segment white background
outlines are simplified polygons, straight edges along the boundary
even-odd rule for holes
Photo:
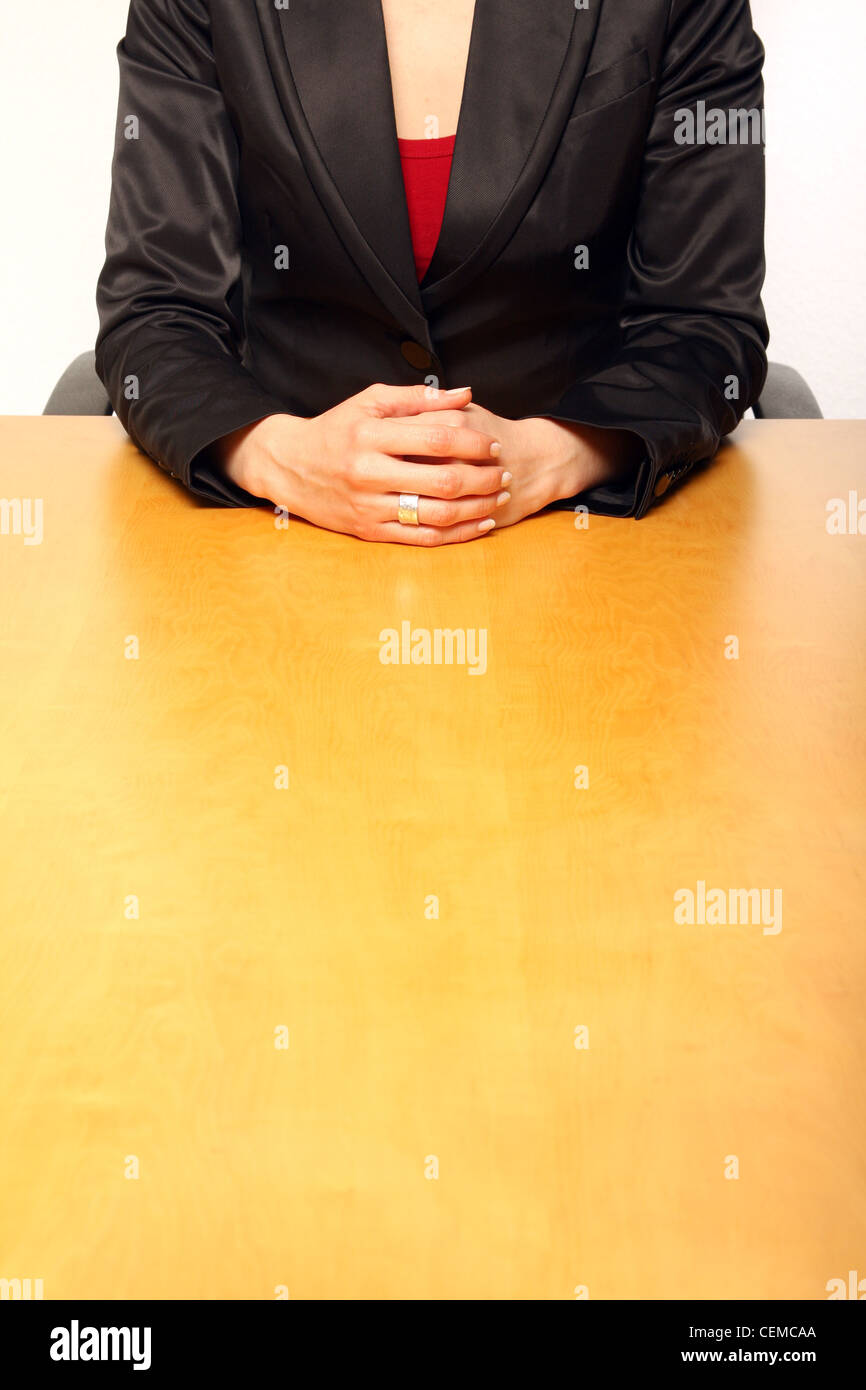
[[[4,205],[0,235],[3,319],[0,340],[0,414],[40,413],[57,377],[74,356],[93,345],[97,329],[93,290],[102,261],[117,102],[116,44],[125,27],[128,0],[44,0],[40,3],[3,3],[2,18],[3,53],[0,62],[0,119],[4,135]],[[768,50],[765,70],[768,143],[767,280],[764,297],[772,335],[770,358],[797,366],[811,384],[827,417],[866,417],[866,391],[861,348],[866,307],[866,262],[863,170],[866,165],[866,101],[862,82],[866,55],[866,0],[752,0],[753,21]]]

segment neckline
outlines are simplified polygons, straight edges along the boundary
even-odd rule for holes
[[[422,158],[440,157],[453,153],[456,140],[456,133],[447,136],[432,138],[408,138],[396,137],[401,157]]]
[[[438,138],[437,142],[452,140],[452,150],[468,107],[469,86],[474,63],[477,58],[478,34],[482,22],[480,13],[485,0],[474,0],[473,10],[457,122],[457,127],[453,135]],[[387,45],[387,35],[382,0],[374,0],[374,5],[378,13],[379,25],[385,52],[385,66],[392,121],[392,128],[398,147],[414,143],[420,145],[435,143],[427,140],[403,141],[398,135],[396,129],[396,114],[393,95],[393,84]]]

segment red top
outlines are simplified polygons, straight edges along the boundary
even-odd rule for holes
[[[420,283],[431,261],[440,232],[446,203],[447,192],[456,135],[432,139],[398,139],[417,277]]]

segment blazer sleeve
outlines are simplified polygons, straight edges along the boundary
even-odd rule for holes
[[[193,491],[219,502],[254,501],[206,468],[194,477],[192,464],[208,445],[228,433],[287,407],[264,390],[242,364],[241,228],[236,189],[238,153],[235,135],[216,79],[207,8],[201,0],[131,0],[126,36],[119,44],[120,92],[105,259],[97,285],[98,331],[95,366],[115,410],[136,445]]]
[[[766,378],[768,331],[760,297],[764,274],[764,143],[676,143],[677,112],[687,108],[696,113],[698,100],[725,111],[763,110],[763,46],[753,30],[748,0],[673,0],[655,107],[647,136],[640,195],[628,251],[628,275],[618,342],[607,361],[568,389],[548,418],[632,431],[643,440],[647,456],[627,484],[593,489],[555,505],[567,508],[581,502],[594,511],[639,517],[680,477],[715,453],[722,437],[731,431],[759,396]]]

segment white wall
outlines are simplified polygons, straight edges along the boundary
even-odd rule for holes
[[[127,0],[47,0],[39,5],[5,2],[2,14],[3,54],[0,60],[0,120],[4,134],[4,209],[0,223],[3,322],[0,337],[0,413],[40,413],[57,376],[72,357],[93,344],[97,327],[93,288],[102,262],[117,92],[115,46],[125,27]],[[772,332],[771,357],[798,366],[810,381],[827,416],[866,417],[866,377],[860,363],[866,305],[866,264],[863,167],[866,160],[866,104],[861,83],[866,53],[866,4],[861,0],[752,0],[754,22],[767,48],[768,168],[768,273],[765,301]]]
[[[93,346],[98,324],[94,299],[96,278],[102,265],[117,103],[116,45],[125,28],[129,0],[45,0],[38,4],[5,0],[2,7],[0,73],[0,122],[4,144],[3,210],[0,231],[3,321],[0,325],[0,414],[40,413],[57,377],[75,355]]]
[[[866,100],[863,83],[866,60],[866,4],[861,0],[752,0],[753,19],[767,51],[765,70],[767,122],[767,276],[764,299],[771,331],[770,358],[797,366],[809,380],[826,416],[866,418],[866,377],[863,346],[866,315],[866,179]]]

